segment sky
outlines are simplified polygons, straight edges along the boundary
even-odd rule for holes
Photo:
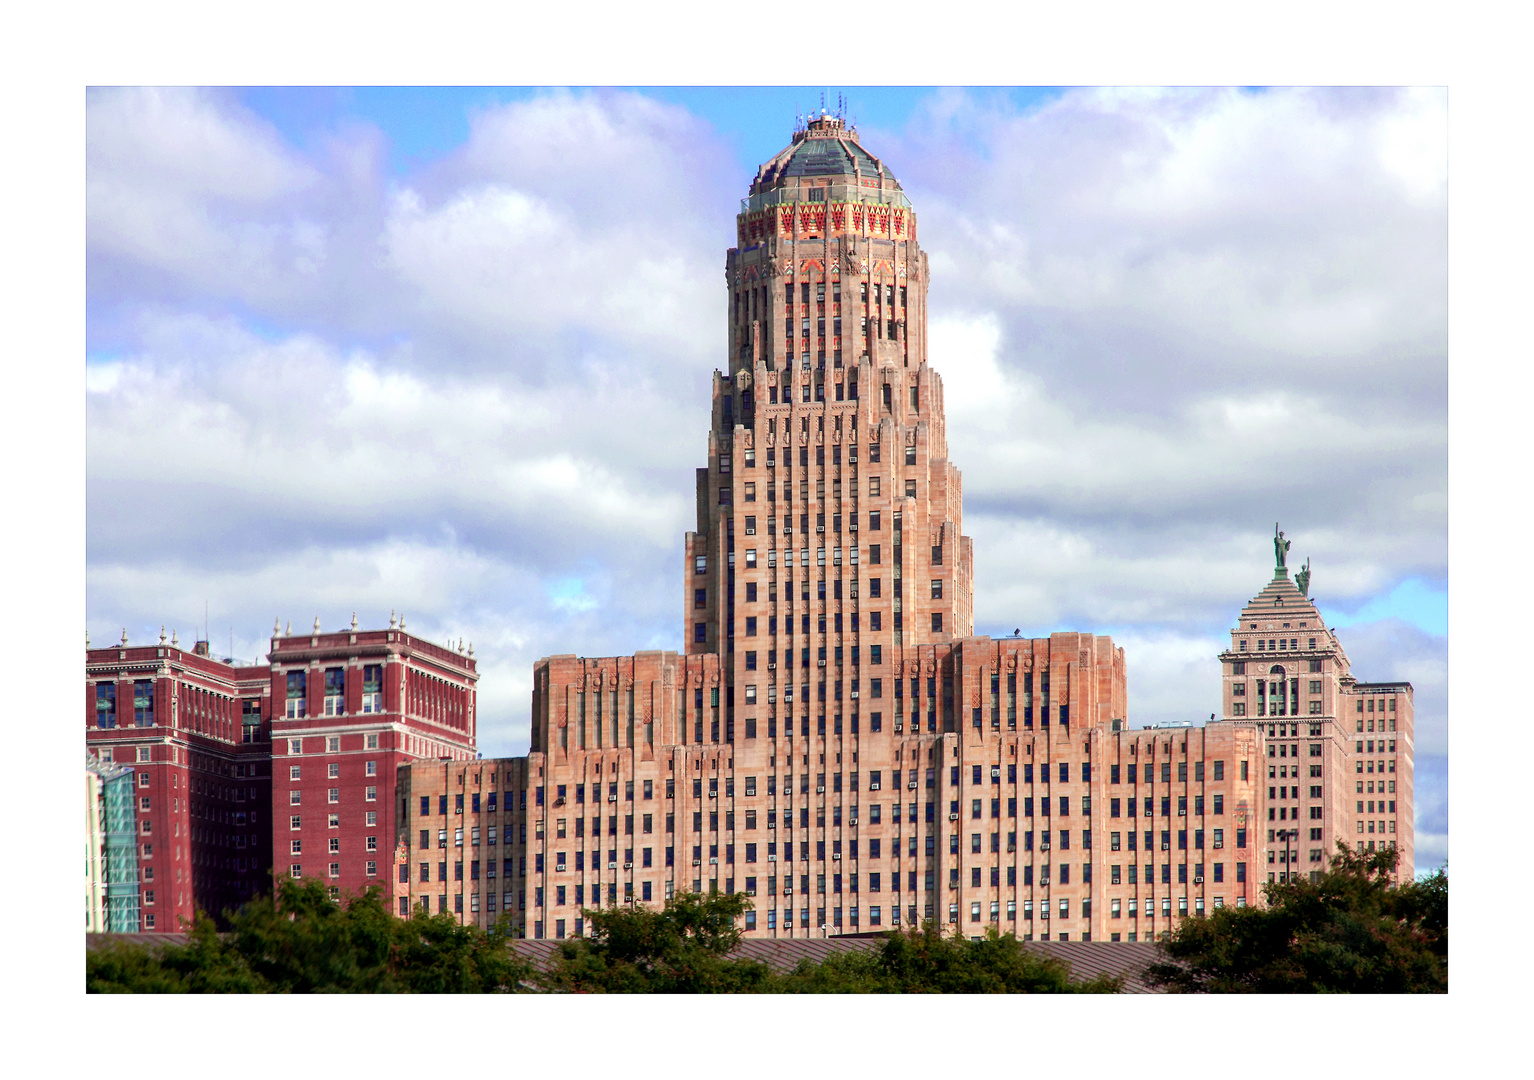
[[[1203,719],[1220,707],[1218,654],[1240,608],[1270,577],[1275,520],[1314,569],[1311,591],[1362,680],[1410,679],[1416,692],[1418,871],[1447,859],[1448,297],[1447,94],[1423,89],[763,88],[585,89],[99,89],[86,95],[86,600],[92,638],[196,637],[205,615],[215,648],[251,661],[265,652],[273,623],[383,626],[395,610],[424,638],[473,641],[480,667],[480,747],[487,756],[526,752],[533,661],[551,653],[610,655],[680,644],[681,536],[692,524],[692,472],[705,458],[710,373],[726,364],[723,264],[739,202],[757,166],[788,142],[796,115],[845,96],[866,148],[886,162],[912,199],[931,268],[931,361],[945,379],[950,451],[965,480],[965,531],[975,539],[977,633],[1108,633],[1127,650],[1131,724]]]

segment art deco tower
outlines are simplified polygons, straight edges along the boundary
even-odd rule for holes
[[[745,705],[795,727],[854,716],[866,666],[878,662],[886,674],[922,644],[949,642],[973,633],[972,544],[963,534],[960,471],[948,460],[941,377],[927,364],[927,259],[917,243],[917,215],[886,165],[866,151],[844,120],[823,113],[794,134],[791,144],[760,168],[737,218],[738,245],[726,254],[728,371],[715,373],[707,466],[697,471],[697,530],[686,539],[684,630],[687,652],[720,655],[727,729]]]

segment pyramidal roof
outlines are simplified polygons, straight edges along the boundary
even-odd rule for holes
[[[1271,632],[1278,638],[1299,637],[1301,653],[1309,652],[1309,638],[1319,638],[1319,651],[1332,653],[1344,681],[1350,681],[1350,664],[1341,642],[1333,631],[1325,625],[1324,618],[1313,600],[1304,595],[1290,577],[1286,568],[1276,568],[1274,576],[1263,589],[1242,608],[1234,638],[1249,634],[1256,636],[1256,646],[1249,654],[1238,650],[1223,654],[1229,657],[1243,659],[1260,659],[1267,651],[1262,646],[1266,634]]]
[[[1243,620],[1283,618],[1286,622],[1297,618],[1307,621],[1313,620],[1316,627],[1322,627],[1322,617],[1314,602],[1301,593],[1288,574],[1287,569],[1279,569],[1261,592],[1244,606],[1241,616]]]
[[[810,120],[805,129],[795,133],[792,143],[760,168],[750,190],[753,194],[779,186],[785,180],[797,177],[840,176],[883,179],[898,188],[898,183],[879,160],[861,147],[856,130],[849,127],[838,117],[823,115]]]

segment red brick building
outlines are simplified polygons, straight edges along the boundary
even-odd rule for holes
[[[395,789],[400,763],[421,757],[473,759],[477,671],[471,654],[423,642],[392,622],[388,630],[328,632],[274,634],[264,666],[211,657],[204,641],[188,653],[175,641],[139,646],[86,649],[87,745],[103,759],[136,766],[137,774],[143,930],[178,930],[198,909],[217,913],[269,888],[271,871],[325,880],[334,894],[379,885],[389,890],[398,807]]]
[[[118,645],[86,650],[86,727],[88,748],[100,758],[136,769],[141,928],[146,931],[178,931],[198,909],[218,912],[269,888],[271,857],[270,683],[267,668],[236,665],[210,657],[206,641],[187,652],[162,632],[158,644],[128,645],[126,631]]]

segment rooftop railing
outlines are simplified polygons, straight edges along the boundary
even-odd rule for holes
[[[831,185],[826,191],[825,203],[862,203],[868,205],[884,205],[906,210],[911,208],[910,200],[898,188],[881,191],[845,185]],[[775,189],[754,194],[740,200],[741,213],[756,212],[771,206],[809,202],[803,190]]]

